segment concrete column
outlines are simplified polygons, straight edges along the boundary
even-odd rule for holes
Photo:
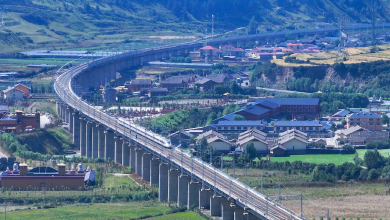
[[[199,207],[199,193],[201,188],[201,184],[198,182],[190,182],[188,185],[188,196],[187,209],[190,209],[193,205],[197,205],[195,206]]]
[[[159,201],[162,202],[167,202],[168,200],[168,172],[169,168],[168,164],[164,163],[161,163],[159,166],[159,175],[160,173],[159,182]]]
[[[178,180],[178,206],[187,206],[188,200],[188,185],[190,181],[190,179],[189,177],[185,175],[181,175]]]
[[[93,123],[92,126],[92,157],[94,159],[98,158],[98,152],[99,140],[98,142],[99,138],[99,126]]]
[[[123,139],[122,140],[122,165],[128,167],[129,167],[130,161],[130,152],[129,143],[127,142]]]
[[[155,157],[156,158],[152,158],[150,165],[150,186],[158,186],[159,182],[159,165],[161,161],[159,158]]]
[[[222,220],[234,220],[234,208],[231,207],[231,202],[228,200],[224,198],[222,198],[221,201]]]
[[[150,182],[150,168],[152,156],[152,154],[148,153],[144,153],[142,157],[142,180],[147,181],[145,182]]]
[[[211,196],[210,199],[210,215],[213,216],[220,216],[222,215],[221,208],[221,197],[219,196]]]
[[[133,170],[135,172],[136,165],[135,164],[136,161],[135,156],[135,145],[131,145],[130,143],[130,166]]]
[[[76,147],[80,149],[80,126],[79,113],[77,112],[76,111],[73,115],[73,142],[76,146]]]
[[[244,214],[244,209],[240,207],[236,207],[234,210],[234,220],[245,220],[247,219],[245,215]]]
[[[105,131],[105,143],[104,154],[104,158],[106,161],[109,157],[112,160],[116,159],[115,158],[115,147],[114,132],[112,131]]]
[[[88,122],[90,121],[86,122],[86,156],[88,157],[92,157],[92,122]]]
[[[103,158],[104,160],[105,156],[105,128],[103,126],[99,125],[96,126],[98,130],[98,158]]]
[[[209,189],[201,189],[199,193],[199,208],[202,209],[210,209],[210,199],[212,196],[213,192]]]
[[[65,105],[61,105],[61,117],[62,121],[65,121],[65,110],[66,106]]]
[[[86,121],[82,118],[80,118],[80,150],[81,156],[86,156]]]
[[[170,171],[169,169],[168,186],[168,201],[171,202],[177,202],[178,200],[178,183],[179,171],[171,167]]]
[[[64,114],[65,112],[64,118],[65,120],[64,121],[68,123],[69,123],[69,110],[67,106],[65,106],[64,109]]]
[[[255,216],[249,213],[245,213],[246,215],[246,220],[257,220],[260,219]]]
[[[136,159],[135,164],[135,173],[139,176],[143,175],[142,174],[142,157],[144,153],[144,151],[140,148],[139,148],[135,150],[135,161]]]
[[[69,132],[72,133],[73,133],[73,125],[74,127],[73,120],[73,110],[71,107],[69,110]]]
[[[115,154],[114,161],[118,163],[122,164],[122,148],[123,142],[120,137],[114,137],[115,143]]]

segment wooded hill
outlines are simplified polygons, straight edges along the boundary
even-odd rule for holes
[[[303,0],[299,1],[291,0],[250,0],[246,1],[238,0],[134,0],[130,1],[122,0],[0,0],[1,9],[0,13],[4,18],[4,26],[0,31],[0,44],[2,48],[2,53],[41,48],[50,49],[59,49],[71,46],[80,48],[106,44],[109,48],[111,43],[124,43],[145,42],[145,36],[165,35],[170,36],[185,36],[202,35],[207,27],[211,33],[211,14],[215,15],[215,32],[219,33],[241,27],[249,26],[249,32],[253,34],[258,26],[259,31],[276,31],[286,28],[292,29],[297,25],[299,29],[309,25],[313,26],[318,22],[337,22],[341,16],[345,15],[347,20],[358,22],[371,22],[371,8],[375,8],[376,14],[375,18],[380,24],[383,18],[390,19],[389,0],[375,0],[371,1],[359,0]],[[158,44],[166,43],[161,40]]]

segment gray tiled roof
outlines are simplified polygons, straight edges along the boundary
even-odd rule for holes
[[[131,80],[130,84],[133,85],[148,85],[152,84],[152,80],[150,79],[135,79]]]
[[[347,116],[347,118],[380,118],[382,117],[376,114],[377,113],[364,112],[360,111],[362,112],[353,113]]]
[[[264,101],[269,101],[277,104],[284,105],[318,105],[320,101],[320,99],[318,98],[259,98],[255,101],[258,103]]]
[[[322,126],[319,121],[278,121],[276,122],[275,122],[274,126]]]

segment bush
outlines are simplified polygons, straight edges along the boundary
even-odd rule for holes
[[[370,180],[374,179],[378,179],[380,177],[381,173],[376,169],[371,169],[368,173],[368,177],[366,177]]]

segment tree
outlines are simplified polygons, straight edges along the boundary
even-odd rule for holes
[[[244,116],[240,115],[235,115],[233,119],[233,121],[245,121],[246,119]]]
[[[245,145],[245,148],[243,154],[240,156],[244,161],[249,162],[255,159],[256,157],[256,148],[254,147],[254,143],[250,142]]]
[[[384,125],[385,123],[388,127],[389,124],[389,120],[390,121],[388,116],[386,115],[388,114],[383,114],[382,117],[382,121]]]
[[[344,127],[347,123],[348,122],[344,119],[343,120],[342,118],[341,123]]]
[[[368,170],[375,169],[382,167],[383,164],[384,166],[385,161],[384,157],[376,150],[378,149],[374,149],[374,151],[369,150],[365,153],[364,158],[364,162]]]

